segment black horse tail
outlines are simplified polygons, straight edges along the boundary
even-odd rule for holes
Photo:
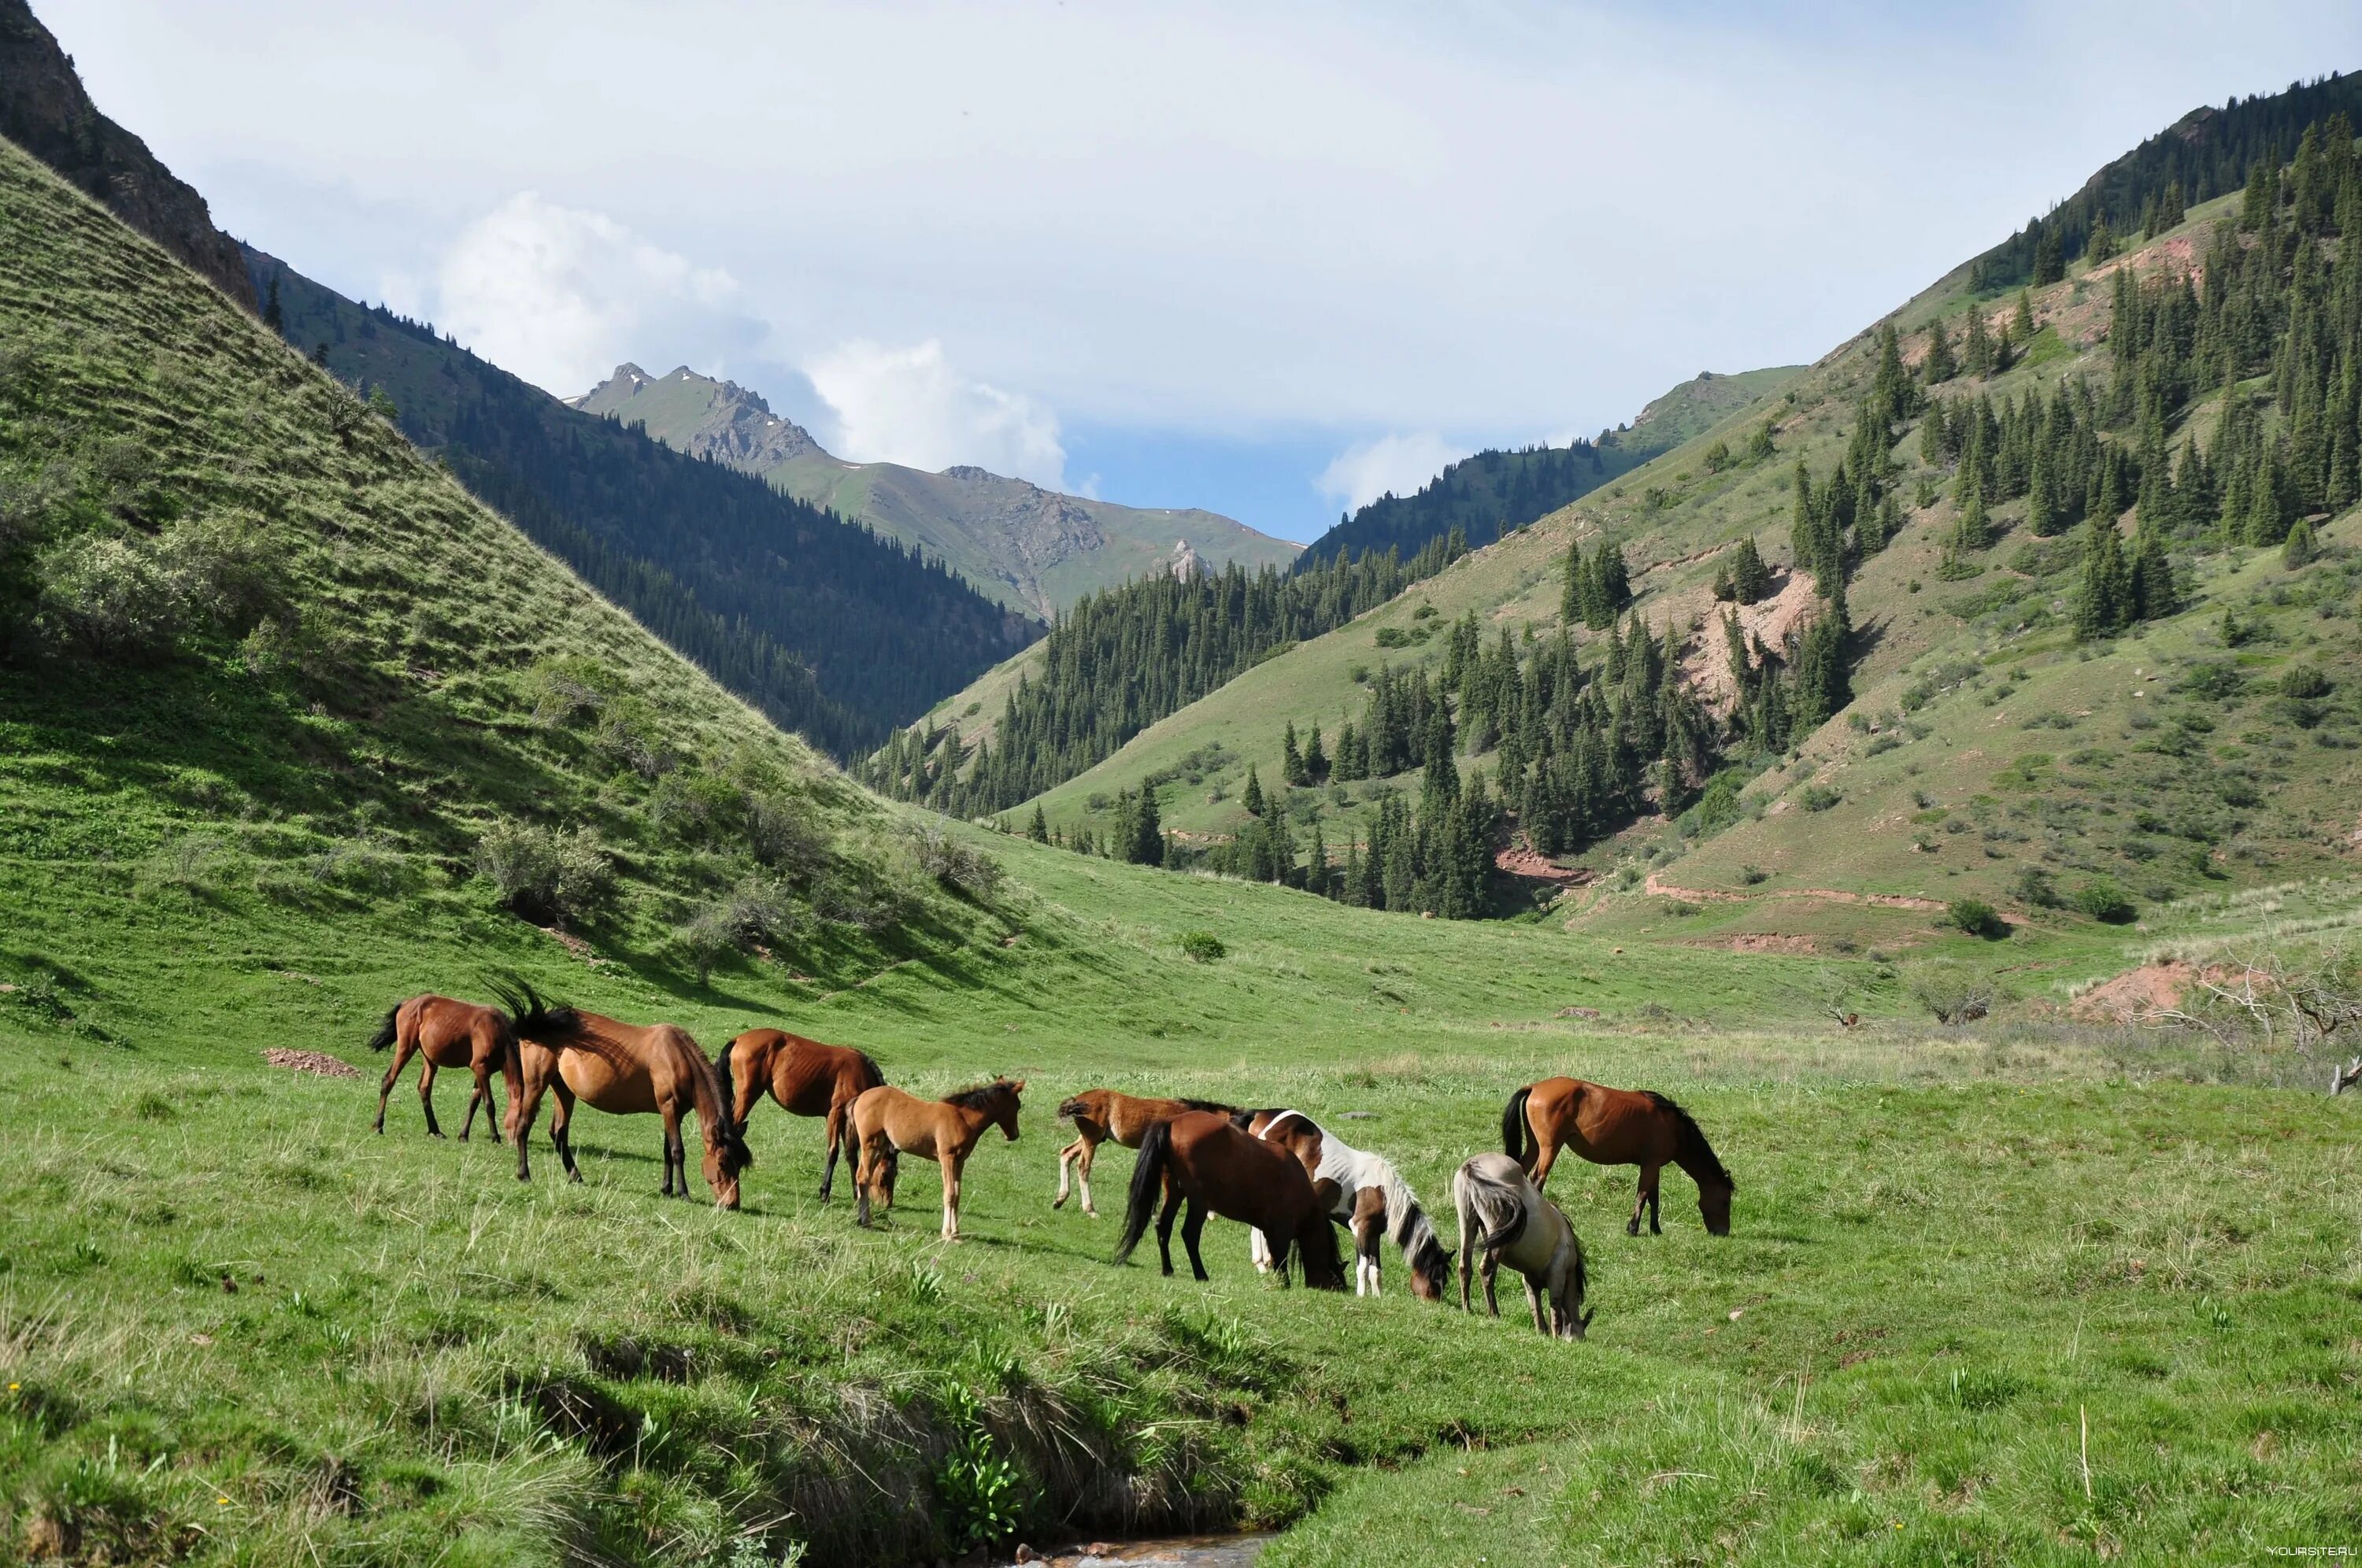
[[[387,1010],[377,1032],[368,1042],[368,1048],[373,1051],[385,1051],[393,1045],[397,1037],[397,1016],[400,1010],[397,1006]]]
[[[1530,1165],[1537,1146],[1526,1120],[1527,1103],[1533,1086],[1529,1085],[1515,1091],[1506,1104],[1501,1120],[1504,1153]]]
[[[568,1040],[589,1032],[579,1014],[574,1007],[544,999],[530,983],[511,973],[488,986],[509,1013],[515,1033],[546,1043]]]
[[[1170,1160],[1171,1130],[1169,1121],[1159,1121],[1150,1129],[1141,1146],[1130,1185],[1124,1228],[1113,1260],[1119,1264],[1126,1263],[1149,1224],[1160,1198],[1166,1166]]]
[[[1699,1126],[1685,1110],[1661,1093],[1647,1091],[1653,1105],[1674,1119],[1676,1137],[1676,1161],[1696,1179],[1701,1176],[1734,1190],[1736,1183],[1711,1147]]]

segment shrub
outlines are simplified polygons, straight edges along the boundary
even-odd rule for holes
[[[757,876],[744,878],[729,894],[699,909],[674,934],[696,966],[701,987],[709,981],[712,964],[723,953],[778,941],[792,932],[798,917],[784,886]]]
[[[1003,875],[1002,867],[992,856],[933,827],[918,828],[913,834],[914,854],[922,871],[939,883],[979,900],[990,898],[998,889]]]
[[[767,867],[798,877],[811,877],[825,864],[829,850],[828,835],[802,803],[786,796],[757,792],[749,798],[745,811],[747,847],[756,860]]]
[[[2013,894],[2022,901],[2033,907],[2053,909],[2060,907],[2062,900],[2052,874],[2046,868],[2036,866],[2028,866],[2022,868],[2013,886]]]
[[[1914,966],[1909,973],[1908,988],[1914,999],[1940,1022],[1956,1025],[1988,1016],[1994,997],[1990,980],[1951,961],[1937,961]]]
[[[230,518],[176,525],[157,536],[83,534],[53,547],[38,558],[35,574],[40,588],[40,621],[54,635],[100,657],[121,659],[161,658],[173,653],[188,635],[222,628],[241,635],[270,603],[268,585],[250,533]]]
[[[2290,666],[2283,671],[2279,682],[2280,694],[2289,698],[2305,700],[2322,698],[2332,689],[2329,680],[2318,668],[2310,664],[2297,663]]]
[[[1951,925],[1966,934],[1988,940],[2001,940],[2011,934],[2008,924],[1990,904],[1972,898],[1953,900],[1948,907],[1946,919]]]
[[[1804,810],[1814,812],[1825,812],[1838,804],[1842,798],[1840,792],[1826,786],[1813,785],[1804,790],[1798,799]]]
[[[613,870],[608,856],[590,829],[564,833],[529,823],[501,822],[489,828],[478,842],[476,861],[479,870],[493,881],[503,904],[528,920],[557,922],[596,918],[613,890]]]
[[[2083,885],[2074,895],[2073,905],[2081,912],[2102,922],[2120,924],[2133,922],[2137,912],[2136,905],[2114,882],[2104,878],[2096,878]]]
[[[1227,950],[1220,939],[1212,933],[1201,930],[1193,930],[1183,934],[1179,942],[1183,953],[1193,961],[1201,964],[1214,962],[1225,956]]]

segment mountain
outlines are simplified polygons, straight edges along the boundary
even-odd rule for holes
[[[1141,509],[1064,494],[964,464],[935,474],[886,462],[853,463],[831,456],[802,428],[772,414],[762,397],[732,382],[701,376],[682,367],[657,378],[626,363],[572,405],[635,427],[676,449],[759,475],[787,494],[874,528],[944,561],[1000,602],[1044,619],[1092,591],[1171,568],[1190,555],[1213,568],[1233,560],[1249,569],[1293,562],[1301,547],[1258,533],[1229,518],[1198,509]]]
[[[34,17],[27,0],[0,0],[0,136],[28,150],[251,311],[256,303],[237,243],[215,226],[204,199],[156,160],[142,140],[98,111],[54,36]]]
[[[1488,449],[1451,464],[1412,496],[1386,495],[1369,502],[1309,545],[1297,565],[1299,571],[1343,555],[1394,548],[1406,559],[1457,528],[1466,541],[1485,545],[1528,525],[1682,442],[1727,412],[1780,386],[1800,368],[1785,366],[1724,377],[1706,371],[1651,402],[1630,425],[1561,447]]]
[[[624,425],[575,410],[419,324],[352,302],[258,250],[248,255],[267,320],[351,387],[388,397],[394,419],[412,440],[659,635],[779,723],[842,756],[853,754],[1033,638],[1039,627],[979,594],[938,558],[780,492],[723,465],[676,451]]]
[[[1268,795],[1318,726],[1332,758],[1342,725],[1391,737],[1375,776],[1293,790],[1282,817],[1298,876],[1317,827],[1337,863],[1386,837],[1380,816],[1422,799],[1420,712],[1448,700],[1460,775],[1486,780],[1497,857],[1496,911],[1589,883],[1559,908],[1606,927],[1700,941],[1924,941],[1930,911],[1974,897],[2023,922],[2071,921],[2076,900],[2112,914],[2227,889],[2349,868],[2360,845],[2362,648],[2350,622],[2362,536],[2356,251],[2336,238],[2362,212],[2350,123],[2333,117],[2281,124],[2283,168],[2259,163],[2235,194],[2160,214],[2169,164],[2100,206],[2118,248],[2026,293],[1977,286],[1970,261],[1768,394],[1689,424],[1687,438],[1583,500],[1471,555],[1351,624],[1276,653],[1037,801],[1059,838],[1120,839],[1125,792],[1153,788],[1172,850],[1186,863],[1272,849],[1275,828],[1242,805],[1250,767]],[[1648,691],[1670,628],[1691,756],[1672,781],[1651,750],[1672,710],[1630,712],[1620,740],[1602,729],[1638,683]],[[1595,778],[1553,779],[1536,798],[1537,751],[1504,752],[1508,732],[1613,743]],[[1586,595],[1604,546],[1624,558],[1630,603],[1588,622],[1567,569],[1579,550]],[[1760,603],[1719,600],[1750,541],[1769,577]],[[1730,613],[1749,641],[1741,701],[1722,625]],[[1551,664],[1562,629],[1573,649],[1572,683]]]

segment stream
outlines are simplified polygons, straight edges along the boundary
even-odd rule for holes
[[[1143,1568],[1175,1565],[1178,1568],[1252,1568],[1273,1536],[1260,1534],[1182,1537],[1091,1543],[1032,1556],[1027,1561],[1052,1568],[1115,1568],[1119,1565]]]

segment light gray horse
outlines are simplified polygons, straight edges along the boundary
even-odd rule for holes
[[[1583,1340],[1593,1314],[1583,1310],[1587,1280],[1583,1247],[1562,1211],[1543,1196],[1514,1156],[1490,1153],[1469,1159],[1454,1175],[1452,1186],[1460,1232],[1461,1294],[1463,1311],[1470,1309],[1471,1253],[1479,1244],[1484,1249],[1481,1268],[1485,1301],[1493,1317],[1500,1316],[1495,1288],[1496,1269],[1505,1261],[1523,1276],[1537,1331],[1565,1339]],[[1540,1299],[1547,1291],[1552,1312],[1546,1322]]]

